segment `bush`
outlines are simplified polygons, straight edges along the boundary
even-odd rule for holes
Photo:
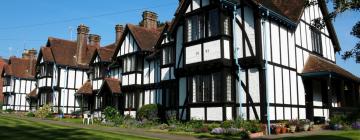
[[[35,113],[35,117],[45,119],[43,118],[47,118],[52,117],[52,113],[53,113],[50,105],[43,105],[43,107],[40,107]]]
[[[11,109],[6,109],[5,112],[8,113],[13,113],[15,111]]]
[[[235,127],[235,125],[234,121],[230,120],[225,120],[227,121],[222,122],[221,127],[227,129],[227,128],[231,128]]]
[[[218,123],[212,123],[205,125],[208,127],[209,131],[211,131],[216,128],[219,128],[220,126],[220,124]]]
[[[149,105],[145,105],[140,108],[137,112],[137,117],[139,120],[143,120],[145,119],[151,121],[159,121],[160,117],[161,119],[160,105],[156,104],[147,104]]]
[[[25,116],[30,117],[35,117],[35,114],[33,112],[29,112],[25,114],[27,115]]]
[[[118,126],[122,124],[123,124],[123,123],[125,119],[125,117],[121,115],[120,114],[114,107],[112,107],[109,106],[104,109],[105,120],[113,123],[115,125],[113,126]]]
[[[248,131],[252,133],[261,132],[262,130],[261,123],[258,121],[252,120],[248,120],[250,121],[246,121],[244,124],[243,128]]]

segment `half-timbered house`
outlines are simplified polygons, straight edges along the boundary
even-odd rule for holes
[[[36,88],[35,69],[36,58],[37,52],[33,49],[29,50],[25,50],[22,58],[11,57],[9,60],[7,65],[5,65],[2,71],[2,78],[4,79],[3,86],[4,102],[2,110],[6,110],[8,109],[16,111],[30,111],[30,108],[33,108],[32,105],[26,97],[30,94],[30,92]]]
[[[341,99],[346,108],[355,108],[359,101],[358,78],[340,67],[336,66],[335,53],[341,50],[332,23],[327,21],[324,28],[315,28],[314,19],[322,18],[328,14],[324,1],[314,1],[314,5],[308,4],[303,0],[289,2],[285,1],[265,0],[181,0],[176,13],[174,22],[170,30],[174,37],[175,61],[175,75],[178,80],[179,108],[179,119],[198,119],[210,121],[219,121],[233,119],[240,116],[246,119],[270,120],[274,121],[294,119],[306,119],[323,118],[328,119],[331,114],[342,109],[337,102]],[[339,84],[347,86],[335,86]]]
[[[157,25],[157,15],[154,13],[146,10],[143,14],[142,26],[138,26],[130,24],[126,25],[124,32],[121,38],[120,37],[120,42],[115,51],[113,58],[115,60],[122,66],[121,77],[121,90],[124,95],[124,114],[134,116],[136,115],[136,110],[142,106],[146,104],[152,104],[161,103],[161,90],[159,90],[157,84],[160,80],[157,76],[160,70],[159,71],[158,63],[159,63],[158,59],[148,59],[146,58],[154,52],[156,43],[160,35],[160,32]]]
[[[84,106],[87,106],[87,109],[95,112],[96,116],[100,116],[103,109],[108,106],[112,106],[122,112],[122,102],[120,101],[123,97],[120,94],[120,81],[121,67],[116,61],[112,61],[113,54],[116,47],[122,34],[123,30],[123,25],[116,25],[115,28],[116,38],[115,43],[108,45],[103,47],[97,48],[91,59],[89,72],[90,78],[77,92],[83,100],[82,102]]]
[[[81,109],[81,98],[75,95],[76,91],[80,89],[80,87],[88,81],[88,75],[89,65],[91,57],[95,51],[99,46],[99,44],[93,43],[92,44],[88,43],[88,38],[89,28],[84,25],[80,25],[77,29],[77,41],[72,41],[49,37],[45,47],[41,48],[38,58],[37,65],[38,93],[38,106],[41,106],[45,104],[50,104],[57,113],[70,114]]]

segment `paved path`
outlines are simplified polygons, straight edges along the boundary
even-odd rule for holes
[[[98,130],[100,131],[114,133],[121,134],[125,134],[137,136],[141,136],[158,139],[165,140],[198,140],[199,138],[194,137],[190,136],[180,135],[175,135],[164,133],[158,132],[160,133],[146,131],[143,129],[128,129],[116,127],[109,127],[97,125],[85,125],[73,123],[64,122],[62,121],[46,120],[35,118],[23,117],[12,115],[6,115],[0,114],[3,116],[11,117],[15,117],[24,120],[34,121],[39,122],[43,122],[48,124],[52,124],[62,126],[77,128],[86,129]]]

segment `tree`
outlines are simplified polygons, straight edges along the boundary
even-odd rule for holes
[[[331,0],[331,1],[333,5],[333,12],[330,13],[322,19],[315,19],[313,23],[315,27],[320,28],[326,27],[325,26],[325,22],[330,20],[334,20],[338,15],[347,11],[352,11],[359,12],[360,10],[360,0]],[[347,59],[354,57],[359,57],[360,53],[360,21],[358,21],[353,27],[352,31],[350,34],[354,36],[359,39],[359,42],[355,45],[353,49],[345,51],[342,55],[342,58],[346,60]],[[314,5],[312,4],[317,4],[315,1],[311,0],[307,0],[305,4],[305,6]],[[325,0],[318,0],[323,2]],[[326,0],[328,1],[330,0]]]

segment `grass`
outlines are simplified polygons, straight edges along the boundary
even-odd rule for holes
[[[360,140],[360,130],[350,130],[346,131],[335,131],[324,133],[317,135],[308,136],[300,137],[292,137],[282,138],[282,140],[318,140],[322,139],[327,140]]]
[[[242,138],[238,136],[219,135],[213,135],[209,133],[198,133],[192,132],[176,131],[161,130],[157,129],[152,129],[148,131],[150,132],[163,133],[176,135],[180,135],[191,136],[199,138],[208,139],[216,139],[233,140],[241,140]]]
[[[98,140],[104,139],[108,140],[109,139],[134,140],[146,140],[151,138],[140,137],[123,134],[116,133],[104,132],[96,130],[84,129],[68,127],[40,122],[18,119],[20,118],[15,118],[4,116],[0,116],[0,139],[25,140],[23,139],[30,140],[45,140],[52,139],[50,140],[67,139],[81,140],[86,139],[100,139]]]
[[[82,118],[54,118],[53,120],[57,121],[61,121],[71,123],[82,124],[83,123],[82,120],[83,122]]]

